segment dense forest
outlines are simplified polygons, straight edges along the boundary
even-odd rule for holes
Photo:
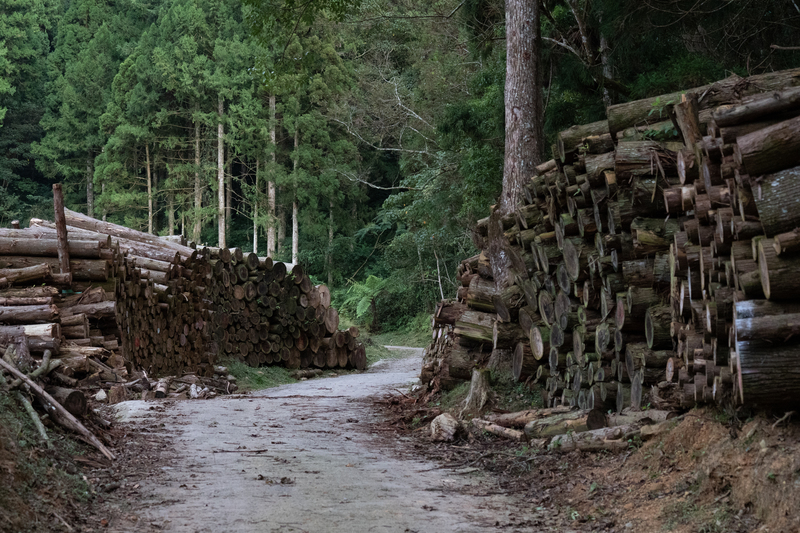
[[[345,311],[383,327],[403,327],[441,297],[453,296],[457,261],[474,253],[469,228],[487,213],[500,191],[503,172],[505,53],[504,4],[497,0],[296,1],[264,0],[0,0],[0,224],[52,215],[51,183],[64,182],[68,206],[93,216],[162,235],[181,233],[200,244],[234,246],[304,265],[313,278],[331,285]],[[794,0],[780,2],[685,0],[544,0],[540,3],[544,145],[549,148],[556,132],[573,124],[603,119],[606,105],[708,83],[734,72],[742,75],[800,66],[800,5]],[[676,131],[645,131],[651,137],[670,138]]]

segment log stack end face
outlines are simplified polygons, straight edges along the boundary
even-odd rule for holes
[[[525,224],[509,219],[502,226],[508,248],[525,260],[531,274],[520,290],[535,315],[519,311],[525,322],[515,341],[515,375],[525,375],[521,368],[537,369],[532,380],[542,385],[549,405],[587,406],[591,401],[603,408],[638,407],[651,398],[664,407],[684,409],[709,401],[723,402],[727,398],[768,407],[784,406],[787,397],[800,398],[800,391],[792,384],[790,358],[800,356],[793,319],[780,319],[792,313],[800,298],[800,94],[795,69],[742,79],[735,75],[712,85],[691,89],[684,103],[681,92],[659,97],[660,102],[681,102],[674,113],[685,144],[655,142],[634,137],[637,123],[647,120],[656,98],[610,106],[605,123],[573,127],[559,134],[558,160],[546,163],[527,187],[523,206]],[[447,361],[449,346],[466,345],[459,332],[480,331],[479,322],[498,316],[508,331],[518,319],[516,310],[505,305],[488,274],[493,269],[470,258],[458,267],[467,281],[459,294],[468,307],[485,318],[470,315],[471,324],[454,328],[440,323],[435,349],[439,362]],[[749,311],[763,316],[736,316]],[[608,144],[593,137],[610,136]]]

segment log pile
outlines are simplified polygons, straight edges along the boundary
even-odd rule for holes
[[[84,290],[88,282],[106,284],[101,311],[90,309],[92,319],[106,319],[107,335],[118,334],[124,358],[154,376],[192,372],[207,376],[219,355],[232,356],[251,365],[282,363],[291,368],[320,367],[365,369],[366,355],[355,326],[341,332],[338,328],[338,313],[330,304],[330,294],[326,286],[314,286],[299,264],[288,271],[286,265],[254,254],[244,255],[240,249],[194,248],[121,226],[89,218],[66,209],[67,233],[90,242],[98,241],[109,248],[107,260],[88,263],[82,259],[72,259],[74,276],[85,283],[74,287],[76,291]],[[10,230],[30,238],[55,232],[55,224],[33,218],[30,229]],[[17,257],[6,263],[14,267],[40,266],[33,260]],[[86,296],[84,292],[80,301],[86,305]]]
[[[240,249],[211,249],[209,257],[210,274],[208,296],[214,302],[213,337],[220,353],[241,360],[252,366],[267,364],[282,364],[289,368],[355,368],[362,371],[366,366],[366,353],[363,344],[358,342],[359,330],[355,327],[339,330],[339,314],[331,304],[330,291],[323,285],[315,286],[299,264],[288,270],[286,264],[252,254],[244,255]]]
[[[742,79],[735,76],[705,87],[610,107],[606,121],[571,128],[559,134],[553,159],[537,167],[537,176],[524,186],[524,201],[510,214],[495,213],[478,223],[473,239],[482,253],[461,262],[458,273],[462,285],[453,301],[441,302],[433,318],[433,341],[427,350],[421,378],[435,388],[449,388],[501,350],[512,351],[514,379],[541,383],[549,407],[561,405],[606,409],[639,408],[648,402],[666,409],[685,409],[701,403],[732,401],[773,408],[800,402],[800,386],[790,360],[800,355],[800,344],[795,335],[800,328],[800,180],[800,69]],[[659,101],[665,106],[658,110],[678,134],[674,141],[655,141],[666,124],[646,124]]]

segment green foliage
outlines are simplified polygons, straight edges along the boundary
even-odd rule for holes
[[[343,312],[383,330],[417,330],[416,317],[432,312],[435,300],[452,297],[460,283],[454,278],[459,260],[476,253],[468,228],[485,216],[500,191],[504,148],[505,15],[503,2],[492,0],[375,1],[167,0],[146,4],[125,0],[0,0],[0,226],[13,218],[50,217],[49,193],[53,180],[64,181],[68,206],[85,210],[93,185],[97,215],[140,229],[148,228],[148,200],[153,200],[154,233],[179,232],[214,245],[217,241],[217,127],[223,125],[224,164],[232,201],[227,243],[265,255],[268,230],[279,230],[275,259],[292,261],[292,212],[299,228],[298,259],[316,280],[330,284]],[[790,4],[677,0],[668,2],[546,0],[542,6],[546,146],[567,126],[604,119],[606,105],[691,88],[729,75],[798,66],[800,51],[770,49],[770,45],[800,46],[800,13]],[[662,141],[676,139],[679,133],[669,127],[643,132],[642,137]],[[585,52],[576,15],[582,17],[589,46]],[[271,212],[266,184],[275,185],[275,210]],[[664,117],[666,102],[659,101],[651,118]],[[270,119],[270,96],[276,100],[276,120]]]

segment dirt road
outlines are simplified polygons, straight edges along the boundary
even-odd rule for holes
[[[476,472],[445,470],[433,463],[417,459],[411,440],[396,440],[391,432],[379,431],[380,414],[374,404],[375,399],[396,389],[405,390],[417,379],[422,349],[412,349],[405,358],[378,363],[366,373],[311,380],[242,396],[224,397],[213,400],[174,402],[161,412],[151,410],[153,403],[127,402],[122,409],[130,423],[158,427],[155,437],[169,439],[164,473],[142,481],[130,515],[137,515],[137,522],[110,524],[117,531],[161,530],[187,532],[457,532],[528,531],[534,522],[538,531],[546,531],[531,505],[524,511],[489,479]]]

